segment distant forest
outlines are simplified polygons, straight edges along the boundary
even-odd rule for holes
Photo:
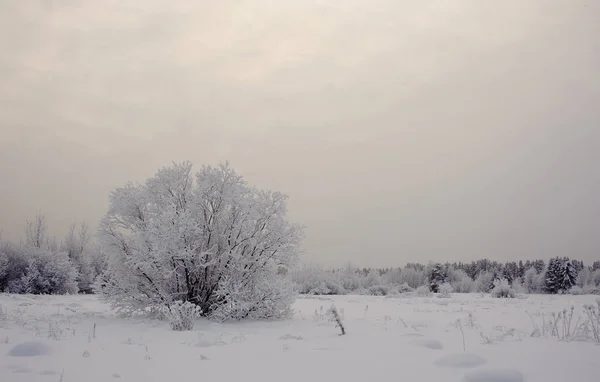
[[[542,260],[511,262],[502,263],[486,259],[469,262],[439,263],[420,264],[411,262],[403,268],[354,268],[350,266],[338,269],[324,270],[317,267],[306,267],[292,272],[292,279],[299,287],[302,294],[342,294],[353,293],[383,295],[416,291],[423,293],[437,293],[441,291],[460,293],[488,293],[501,284],[511,288],[515,293],[584,294],[600,294],[600,260],[588,265],[578,260],[573,260],[566,257],[557,257],[546,262]]]

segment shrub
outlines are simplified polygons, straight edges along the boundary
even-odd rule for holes
[[[397,289],[397,292],[400,293],[409,293],[414,291],[414,288],[410,287],[407,283],[402,283],[404,284],[399,285]]]
[[[474,281],[469,278],[468,279],[464,279],[460,280],[455,283],[452,284],[453,290],[456,293],[472,293],[475,289]]]
[[[176,301],[168,306],[163,307],[162,314],[169,323],[172,330],[179,331],[188,331],[193,329],[195,320],[200,316],[201,312],[199,307],[189,302]]]
[[[401,271],[400,278],[400,284],[406,284],[412,288],[415,289],[425,284],[426,280],[426,275],[424,271],[420,271],[412,268],[406,267]]]
[[[346,333],[344,325],[341,317],[337,309],[333,304],[330,309],[328,311],[329,319],[336,324],[336,327],[339,327],[341,331],[341,335],[345,335]]]
[[[585,285],[584,287],[578,286],[580,285],[575,285],[569,290],[569,294],[574,295],[600,295],[600,288],[598,288],[592,285]]]
[[[475,291],[485,293],[490,292],[490,285],[492,285],[492,282],[494,278],[494,274],[490,272],[486,271],[485,272],[481,272],[477,277],[474,282],[475,286]]]
[[[451,297],[451,292],[452,294],[453,289],[451,284],[447,282],[443,282],[439,287],[439,293],[438,297],[443,298],[447,298]]]
[[[492,297],[499,298],[516,298],[516,293],[510,286],[506,279],[502,279],[494,281],[494,287],[490,293]]]
[[[416,296],[423,297],[430,296],[431,294],[431,292],[428,286],[424,285],[420,286],[415,290],[415,293],[418,295]]]
[[[385,285],[374,285],[367,289],[367,291],[369,295],[378,296],[385,296],[389,294],[390,292],[390,287]]]
[[[303,236],[303,228],[289,222],[287,218],[287,196],[281,193],[252,187],[226,163],[214,168],[206,165],[194,176],[191,163],[183,162],[159,170],[142,184],[129,183],[113,191],[110,195],[108,211],[101,223],[100,233],[108,258],[108,267],[96,289],[112,308],[131,313],[157,306],[170,306],[174,300],[187,300],[201,307],[203,316],[227,319],[281,317],[289,312],[294,294],[288,284],[280,282],[278,272],[295,264]]]
[[[77,280],[78,274],[76,269],[65,252],[60,251],[56,252],[48,249],[30,248],[23,249],[27,263],[21,274],[12,274],[13,278],[8,283],[8,291],[12,293],[53,294],[72,294],[78,292]]]

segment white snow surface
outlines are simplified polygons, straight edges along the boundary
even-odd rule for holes
[[[596,382],[600,380],[600,346],[588,341],[560,341],[550,336],[532,337],[533,320],[541,326],[543,316],[575,305],[576,316],[582,315],[581,306],[595,302],[594,296],[528,296],[518,299],[496,299],[475,294],[455,295],[445,299],[410,297],[389,298],[365,296],[301,297],[295,303],[296,314],[290,320],[219,323],[199,319],[191,332],[171,331],[168,323],[144,317],[120,318],[94,296],[34,296],[0,294],[0,382],[88,382],[117,380],[134,382],[207,380],[212,381],[359,381],[398,380],[406,381],[547,382],[557,381]],[[333,302],[342,313],[347,334],[341,337],[334,323],[318,317],[322,306],[324,314]],[[457,319],[461,324],[465,339],[465,350]]]

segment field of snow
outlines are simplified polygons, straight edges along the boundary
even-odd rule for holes
[[[167,322],[144,318],[119,318],[93,296],[29,296],[0,294],[0,382],[189,381],[345,381],[404,381],[545,382],[558,381],[591,382],[600,380],[600,346],[590,341],[560,341],[548,333],[533,337],[534,325],[541,327],[554,312],[574,306],[576,321],[584,304],[596,303],[594,296],[528,296],[522,299],[505,300],[475,295],[455,295],[447,299],[432,297],[391,298],[356,296],[301,298],[295,304],[296,313],[292,320],[273,322],[239,322],[222,324],[199,320],[192,332],[172,332]],[[342,313],[348,334],[342,337],[334,324],[321,316],[333,302]]]

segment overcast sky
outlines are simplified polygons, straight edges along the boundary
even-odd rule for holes
[[[600,260],[600,2],[596,0],[422,0],[212,1],[106,0],[0,1],[0,228],[8,238],[19,240],[26,220],[40,209],[46,214],[53,234],[61,235],[75,218],[95,225],[106,211],[108,192],[130,180],[142,181],[173,160],[190,160],[198,166],[227,160],[253,184],[289,194],[291,218],[307,226],[306,259],[326,265],[393,266],[412,261],[462,261],[486,257],[501,261],[564,255],[588,261]]]

